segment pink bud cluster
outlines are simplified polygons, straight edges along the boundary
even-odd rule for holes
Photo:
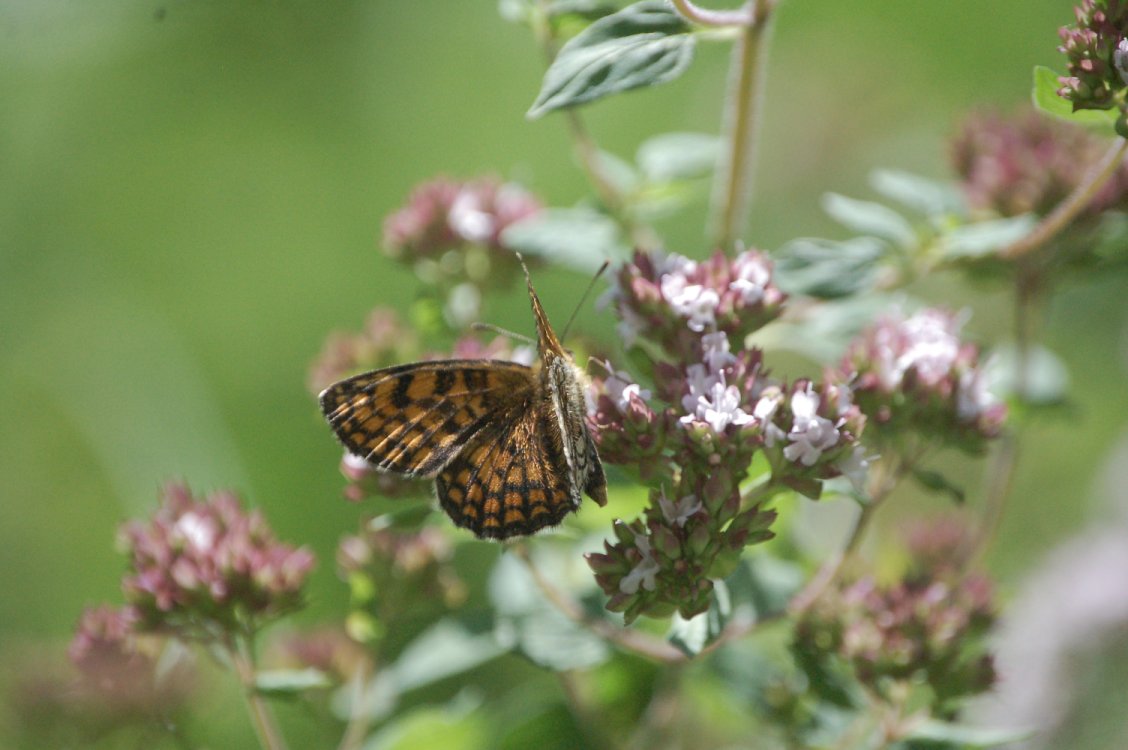
[[[1125,86],[1123,67],[1116,64],[1118,47],[1128,33],[1128,3],[1123,0],[1083,0],[1074,10],[1076,22],[1059,30],[1060,43],[1059,50],[1067,56],[1069,75],[1059,79],[1062,86],[1058,93],[1072,103],[1074,112],[1081,109],[1108,109],[1116,105],[1118,95]]]
[[[424,258],[439,258],[448,251],[457,250],[468,244],[483,246],[495,250],[502,250],[500,235],[508,225],[538,213],[544,207],[533,195],[515,183],[504,183],[494,178],[481,178],[469,181],[457,181],[441,177],[417,186],[412,192],[406,205],[386,219],[384,226],[384,246],[389,255],[414,262]]]
[[[631,262],[623,265],[613,279],[611,288],[604,300],[612,304],[619,319],[619,332],[625,344],[630,347],[642,336],[662,347],[667,356],[676,361],[699,357],[701,335],[712,332],[722,332],[739,345],[747,334],[761,327],[779,315],[786,296],[772,283],[772,267],[765,255],[753,250],[745,251],[730,259],[719,250],[707,261],[695,261],[676,254],[636,252]]]
[[[148,522],[132,521],[121,530],[121,543],[129,558],[129,570],[122,583],[126,600],[138,614],[140,630],[167,631],[181,637],[212,638],[221,633],[244,633],[301,606],[302,587],[315,559],[307,547],[296,548],[277,541],[259,510],[245,512],[233,491],[218,491],[204,498],[195,497],[186,486],[173,483],[163,488],[160,507]]]
[[[745,496],[740,487],[757,452],[765,454],[772,470],[771,481],[817,497],[823,479],[838,476],[856,463],[856,440],[864,422],[847,389],[831,385],[817,387],[805,379],[788,386],[765,376],[761,351],[740,346],[744,336],[779,313],[782,297],[771,281],[770,266],[759,254],[749,250],[730,260],[719,254],[700,264],[675,256],[639,254],[617,274],[618,284],[611,295],[616,311],[636,328],[635,332],[670,358],[651,365],[648,388],[607,364],[607,376],[594,378],[589,422],[604,461],[635,468],[651,489],[651,502],[641,519],[615,525],[615,540],[587,558],[613,609],[632,620],[640,614],[660,617],[676,610],[687,618],[708,608],[713,580],[731,573],[745,546],[768,539],[775,514]]]
[[[995,621],[992,585],[984,575],[963,573],[952,561],[958,559],[967,533],[954,533],[955,523],[942,522],[934,535],[922,528],[916,531],[910,547],[910,565],[903,579],[882,585],[867,577],[842,585],[824,594],[797,624],[795,647],[810,659],[825,661],[834,657],[848,663],[859,680],[879,695],[886,695],[892,683],[923,682],[930,686],[941,711],[953,708],[953,702],[987,690],[996,679],[992,659],[985,649],[985,637]]]
[[[974,211],[1009,217],[1030,213],[1046,215],[1075,189],[1108,147],[1104,141],[1081,127],[1046,116],[1029,107],[1013,115],[985,112],[972,113],[960,126],[950,145],[951,158],[969,205]],[[1091,217],[1107,209],[1128,204],[1128,166],[1123,165],[1090,202],[1085,212]]]
[[[912,433],[946,443],[974,454],[983,449],[986,440],[999,435],[1007,408],[987,391],[984,372],[980,366],[978,347],[960,339],[963,322],[953,313],[937,309],[925,309],[909,316],[896,313],[882,319],[865,331],[850,345],[835,376],[838,381],[851,386],[857,404],[869,419],[872,434],[880,441],[898,443]]]
[[[319,355],[310,366],[308,382],[310,392],[316,395],[332,384],[350,375],[399,363],[416,355],[419,347],[417,336],[412,329],[404,325],[395,311],[386,307],[377,307],[370,312],[361,332],[333,332],[326,340]]]
[[[363,596],[357,602],[358,590],[354,584],[354,605],[367,609],[376,609],[383,620],[409,615],[409,608],[428,602],[454,608],[466,598],[466,587],[451,564],[453,549],[449,540],[438,528],[424,527],[416,531],[399,530],[385,525],[379,518],[366,522],[358,534],[344,537],[338,546],[337,563],[344,577],[353,582],[364,579]]]

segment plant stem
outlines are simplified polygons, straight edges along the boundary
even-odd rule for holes
[[[579,603],[548,581],[533,561],[526,546],[521,544],[512,546],[512,551],[526,566],[538,587],[549,601],[567,618],[605,640],[628,652],[662,663],[673,664],[687,661],[688,657],[681,651],[664,640],[638,631],[615,625],[605,620],[588,616]]]
[[[603,728],[604,723],[593,709],[591,702],[586,699],[585,694],[589,692],[584,690],[577,682],[577,676],[575,672],[570,670],[556,672],[567,702],[581,732],[586,740],[586,746],[598,750],[609,750],[615,746]]]
[[[670,0],[677,12],[687,21],[697,25],[710,27],[746,26],[752,22],[752,12],[749,6],[736,10],[719,11],[701,8],[688,0]]]
[[[965,564],[970,568],[977,567],[989,551],[999,532],[1007,501],[1010,495],[1020,447],[1020,433],[1015,430],[1004,433],[1000,439],[1000,445],[993,458],[988,475],[983,515]],[[1015,291],[1014,337],[1015,341],[1015,395],[1019,403],[1026,402],[1029,393],[1032,350],[1035,336],[1035,314],[1040,306],[1042,288],[1038,270],[1021,261],[1018,264]]]
[[[261,746],[267,750],[286,750],[287,746],[280,733],[269,708],[257,690],[256,681],[256,668],[254,662],[252,635],[233,636],[227,643],[227,649],[242,687]]]
[[[367,734],[370,721],[370,713],[364,705],[367,685],[371,674],[370,664],[366,658],[363,663],[350,678],[350,716],[341,740],[338,746],[338,750],[356,750],[362,746]]]
[[[842,550],[826,560],[809,582],[788,604],[788,613],[794,617],[804,614],[836,580],[856,554],[879,507],[914,461],[880,461],[875,464],[870,479],[870,501],[863,505]]]
[[[1128,139],[1121,138],[1112,144],[1102,159],[1093,166],[1070,195],[1060,203],[1027,235],[1001,251],[1001,258],[1015,259],[1041,247],[1063,230],[1077,215],[1087,207],[1093,198],[1120,165],[1128,149]]]
[[[726,105],[725,124],[727,147],[725,157],[718,166],[713,195],[713,241],[716,246],[726,251],[731,249],[742,231],[751,194],[752,174],[755,163],[755,140],[758,132],[759,111],[767,48],[765,37],[775,0],[752,0],[743,8],[747,15],[742,32],[733,51]]]

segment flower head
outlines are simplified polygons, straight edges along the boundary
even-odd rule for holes
[[[1068,76],[1059,79],[1062,86],[1058,93],[1072,103],[1074,112],[1081,109],[1109,109],[1117,104],[1117,95],[1123,90],[1125,83],[1117,67],[1115,57],[1121,42],[1128,33],[1128,3],[1123,0],[1083,0],[1075,9],[1076,22],[1058,30],[1061,41],[1059,49],[1068,59]]]
[[[1011,115],[985,111],[973,113],[965,119],[950,144],[951,161],[962,182],[962,187],[972,210],[1006,216],[1017,216],[1031,212],[1041,215],[1047,214],[1079,185],[1086,173],[1101,157],[1107,146],[1105,142],[1082,127],[1046,116],[1029,107]],[[1110,207],[1128,203],[1128,166],[1123,166],[1090,202],[1086,214],[1091,217]]]
[[[926,309],[909,316],[897,312],[882,319],[861,334],[850,346],[834,378],[840,383],[849,385],[859,406],[872,422],[879,437],[894,441],[906,431],[921,431],[972,452],[980,451],[985,440],[998,434],[1005,416],[1005,406],[992,397],[985,387],[977,347],[960,339],[963,321],[952,313],[936,309]]]
[[[124,595],[139,616],[138,629],[170,631],[183,637],[205,637],[223,631],[254,627],[298,607],[301,602],[301,589],[315,559],[307,548],[295,548],[277,541],[260,511],[245,512],[233,492],[218,491],[205,498],[194,497],[185,485],[168,484],[162,492],[161,505],[148,523],[133,521],[122,527],[121,542],[129,557],[129,571],[123,582]]]

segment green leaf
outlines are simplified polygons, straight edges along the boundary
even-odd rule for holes
[[[364,750],[411,750],[415,748],[442,748],[446,750],[475,750],[489,746],[492,730],[486,713],[480,709],[481,698],[464,690],[443,706],[426,706],[409,711],[395,718],[379,728],[365,743]]]
[[[901,298],[894,299],[889,295],[870,292],[823,303],[813,307],[802,320],[795,322],[779,321],[756,334],[757,343],[766,348],[780,348],[798,352],[818,362],[826,364],[837,361],[843,354],[849,342],[878,315]]]
[[[1062,404],[1067,399],[1070,382],[1069,374],[1065,365],[1053,352],[1039,345],[1032,345],[1021,360],[1014,344],[1006,344],[996,348],[984,367],[988,390],[999,398],[1020,398],[1024,403],[1041,406]],[[1018,394],[1020,382],[1022,393]]]
[[[870,186],[884,197],[898,202],[926,216],[937,216],[954,213],[959,214],[964,212],[964,203],[960,194],[953,185],[936,181],[907,172],[895,170],[875,170],[870,176]]]
[[[636,161],[645,178],[652,182],[664,182],[708,177],[714,169],[721,152],[721,139],[711,134],[686,132],[674,132],[655,136],[642,143],[637,152]]]
[[[878,266],[887,249],[883,242],[870,237],[860,237],[840,242],[816,238],[800,238],[786,243],[776,254],[775,283],[787,293],[811,296],[823,299],[830,299],[853,296],[872,287],[877,278]]]
[[[620,260],[627,256],[629,250],[622,239],[619,227],[612,219],[592,209],[580,208],[551,208],[508,226],[501,235],[501,242],[505,247],[531,255],[543,257],[555,263],[569,266],[586,274],[594,274],[606,259]]]
[[[963,505],[966,499],[966,493],[961,487],[953,483],[941,473],[937,471],[918,468],[914,468],[912,472],[915,479],[921,486],[928,490],[949,495],[956,504]]]
[[[1047,114],[1082,125],[1106,127],[1114,125],[1118,115],[1117,109],[1102,110],[1086,109],[1073,111],[1071,102],[1056,93],[1060,87],[1057,73],[1046,66],[1034,66],[1034,85],[1032,93],[1032,99],[1035,106]]]
[[[531,120],[558,109],[572,107],[635,88],[667,82],[681,75],[692,61],[695,45],[690,26],[663,1],[645,0],[595,22],[564,45],[544,75],[541,90],[527,115]]]
[[[932,720],[927,720],[915,726],[910,735],[906,738],[908,747],[915,748],[949,747],[964,750],[976,750],[997,747],[1025,740],[1033,736],[1034,732],[1030,730],[1019,730],[975,727]]]
[[[604,641],[567,618],[545,598],[525,566],[513,555],[502,555],[490,575],[489,594],[497,613],[495,631],[498,640],[510,644],[532,661],[547,668],[559,671],[590,668],[602,663],[611,656],[610,650]]]
[[[938,242],[941,255],[948,260],[957,260],[992,256],[1029,233],[1037,223],[1036,217],[1030,213],[1021,216],[982,221],[957,227],[943,235]]]
[[[462,624],[452,619],[446,619],[438,622],[410,643],[390,668],[398,692],[402,693],[472,669],[503,654],[507,649],[496,641],[492,633],[473,633]]]
[[[902,216],[891,208],[879,203],[855,199],[836,193],[829,193],[823,196],[822,207],[835,221],[860,234],[873,236],[888,240],[898,247],[911,247],[917,244],[917,235],[911,224]]]
[[[292,696],[309,690],[329,688],[334,682],[322,671],[311,668],[305,669],[287,669],[263,670],[258,672],[255,679],[256,690],[261,693],[276,696]]]
[[[804,584],[805,574],[801,567],[794,563],[766,553],[758,553],[747,557],[743,564],[728,580],[731,587],[733,596],[736,600],[749,602],[760,619],[783,611],[791,600]]]

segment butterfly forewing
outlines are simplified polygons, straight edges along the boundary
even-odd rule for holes
[[[320,396],[321,407],[338,437],[349,452],[364,459],[379,469],[417,477],[432,477],[458,454],[472,437],[489,424],[507,421],[514,410],[520,407],[536,384],[533,371],[524,365],[496,360],[451,360],[417,363],[384,369],[346,379],[326,389]]]

